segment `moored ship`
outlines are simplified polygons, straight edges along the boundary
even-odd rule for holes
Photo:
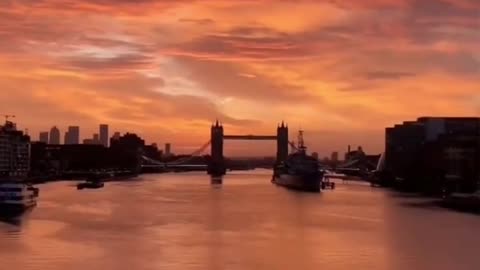
[[[0,216],[12,216],[19,215],[28,209],[36,205],[36,200],[40,191],[31,185],[26,183],[30,166],[30,138],[21,131],[17,130],[16,126],[13,122],[9,121],[7,116],[7,120],[4,126],[0,126]]]
[[[0,216],[5,217],[16,216],[21,214],[27,210],[37,205],[36,199],[38,198],[39,189],[25,183],[14,181],[9,182],[0,182]]]
[[[299,131],[298,146],[297,151],[289,155],[285,161],[275,166],[272,180],[275,184],[289,188],[304,191],[319,192],[321,189],[321,185],[324,173],[321,170],[317,158],[308,155],[304,144],[303,135],[303,131]]]

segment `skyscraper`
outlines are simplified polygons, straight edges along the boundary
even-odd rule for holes
[[[331,161],[336,162],[337,162],[339,157],[339,153],[337,152],[332,152],[331,157]]]
[[[70,144],[70,136],[68,131],[66,131],[64,137],[64,144]]]
[[[49,133],[47,132],[40,132],[39,136],[39,140],[40,142],[48,144],[49,142]]]
[[[65,144],[79,144],[80,140],[80,128],[77,126],[70,126],[69,125],[68,130],[65,135]]]
[[[109,126],[105,124],[101,124],[99,128],[99,139],[102,145],[106,147],[108,147],[109,143]]]
[[[169,157],[171,154],[171,145],[170,143],[166,143],[165,146],[165,156]]]
[[[92,137],[94,144],[102,144],[99,138],[99,134],[95,133],[94,135],[93,133],[93,139]]]
[[[52,127],[50,131],[49,144],[55,145],[59,145],[60,143],[60,133],[59,129],[55,126],[53,127]]]

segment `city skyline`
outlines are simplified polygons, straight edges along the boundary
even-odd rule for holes
[[[29,134],[38,134],[54,124],[63,127],[74,124],[82,127],[82,139],[98,132],[96,123],[109,123],[111,131],[130,131],[139,134],[149,142],[171,142],[179,152],[187,153],[208,141],[210,124],[217,118],[223,122],[228,134],[272,134],[280,121],[288,121],[292,137],[299,128],[305,129],[306,142],[310,149],[323,155],[336,151],[343,152],[347,145],[362,145],[367,153],[381,153],[384,148],[384,128],[407,119],[415,119],[422,116],[474,116],[480,114],[480,38],[478,17],[480,2],[473,0],[441,0],[409,1],[405,0],[335,1],[276,1],[274,6],[268,0],[244,1],[143,1],[136,3],[124,1],[93,1],[47,0],[39,2],[14,0],[0,4],[0,61],[2,93],[0,97],[6,113],[16,114],[20,126],[29,128]],[[260,155],[272,153],[273,146],[268,143],[246,143],[239,147],[232,143],[226,154],[242,155],[252,151]]]

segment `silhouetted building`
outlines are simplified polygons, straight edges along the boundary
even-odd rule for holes
[[[385,169],[392,173],[393,179],[399,180],[406,188],[431,192],[437,192],[445,186],[447,182],[455,182],[449,184],[457,187],[462,190],[466,190],[475,186],[480,180],[480,118],[472,117],[423,117],[413,121],[409,121],[386,129],[385,162]]]
[[[93,134],[93,137],[92,138],[88,138],[83,140],[83,144],[90,145],[100,145],[104,146],[103,145],[100,141],[99,136],[98,134]]]
[[[68,171],[85,171],[105,169],[115,167],[108,149],[100,145],[74,144],[76,145],[49,145],[41,143],[34,143],[32,146],[32,158],[31,162],[32,166],[33,174],[38,176],[53,175],[57,176]]]
[[[363,150],[362,146],[358,146],[357,150],[352,151],[350,145],[348,147],[348,151],[345,156],[345,160],[347,161],[353,159],[359,159],[365,156],[365,154]]]
[[[347,160],[348,158],[348,156],[351,151],[351,145],[348,145],[347,150],[347,151],[344,156],[344,160]]]
[[[94,145],[96,144],[94,140],[90,138],[89,139],[85,139],[83,140],[83,144],[88,145]]]
[[[99,127],[99,139],[101,143],[104,147],[108,147],[109,145],[109,126],[105,124],[101,124]]]
[[[110,139],[110,147],[114,144],[118,142],[120,140],[121,134],[119,132],[115,132],[113,136]]]
[[[93,140],[94,144],[98,144],[103,145],[101,141],[100,142],[100,138],[99,134],[93,134]]]
[[[120,132],[115,132],[111,138],[110,139],[110,146],[112,145],[112,141],[116,141],[120,139],[121,135]]]
[[[331,161],[334,162],[338,162],[338,158],[339,156],[338,152],[332,152],[331,157]]]
[[[319,154],[317,152],[313,152],[311,155],[312,157],[318,160],[319,160]]]
[[[79,144],[80,140],[80,128],[77,126],[70,126],[69,125],[68,130],[65,135],[65,143],[66,145]]]
[[[166,143],[165,146],[165,148],[164,153],[166,157],[170,157],[172,155],[171,150],[171,145],[170,143]]]
[[[154,144],[149,145],[144,147],[144,152],[145,156],[154,160],[161,160],[162,158],[162,151],[159,150],[157,144],[154,143]]]
[[[135,134],[130,133],[126,133],[126,134],[118,138],[112,138],[110,148],[112,151],[112,156],[115,160],[115,164],[119,164],[120,168],[124,168],[140,172],[142,159],[144,152],[145,145],[145,141]]]
[[[64,138],[64,144],[69,144],[70,142],[70,136],[68,130],[66,133],[65,131]]]
[[[60,130],[55,126],[51,128],[49,136],[49,144],[57,145],[60,144]]]
[[[47,132],[40,132],[39,137],[39,141],[44,143],[48,144],[49,140],[49,133]]]
[[[21,179],[27,176],[30,168],[30,137],[21,131],[17,130],[16,126],[13,122],[7,121],[4,125],[0,127],[0,177],[15,178]]]

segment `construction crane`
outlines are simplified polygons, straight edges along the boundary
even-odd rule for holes
[[[15,118],[15,115],[10,115],[6,114],[2,116],[4,116],[6,122],[9,122],[7,121],[11,118]]]

